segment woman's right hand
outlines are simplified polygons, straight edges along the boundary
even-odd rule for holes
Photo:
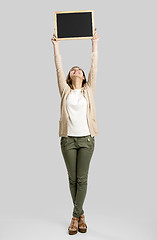
[[[54,46],[58,44],[59,40],[57,38],[56,40],[56,35],[54,33],[53,36],[51,39],[52,42]]]

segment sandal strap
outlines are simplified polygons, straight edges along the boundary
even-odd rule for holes
[[[82,223],[84,222],[80,223],[79,222],[79,227],[83,225],[86,227],[87,227],[86,223]]]
[[[79,218],[73,217],[72,217],[72,220],[77,220],[78,222]]]

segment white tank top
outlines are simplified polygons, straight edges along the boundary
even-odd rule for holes
[[[90,135],[90,133],[87,121],[87,115],[86,117],[87,111],[87,103],[86,99],[81,91],[81,89],[72,89],[72,90],[67,99],[66,105],[68,113],[69,113],[68,126],[68,136],[85,136]]]

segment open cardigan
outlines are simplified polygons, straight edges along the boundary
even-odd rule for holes
[[[90,133],[92,137],[98,135],[98,128],[96,116],[95,102],[94,98],[96,83],[97,63],[98,55],[97,51],[93,51],[91,55],[91,65],[88,77],[88,80],[82,89],[83,94],[87,101],[87,122],[89,127]],[[68,121],[69,115],[66,106],[66,101],[68,96],[72,90],[70,86],[66,83],[66,80],[62,65],[62,58],[60,53],[55,53],[54,56],[55,63],[57,76],[57,79],[59,91],[61,98],[60,110],[59,129],[59,137],[68,137]]]

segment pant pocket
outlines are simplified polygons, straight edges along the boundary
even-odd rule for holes
[[[62,147],[66,146],[66,145],[68,141],[68,137],[61,137],[60,143]]]
[[[95,140],[94,136],[92,136],[94,137],[90,136],[92,142],[95,142]]]
[[[95,141],[94,137],[90,136],[89,135],[86,139],[87,144],[90,148],[94,148]]]

